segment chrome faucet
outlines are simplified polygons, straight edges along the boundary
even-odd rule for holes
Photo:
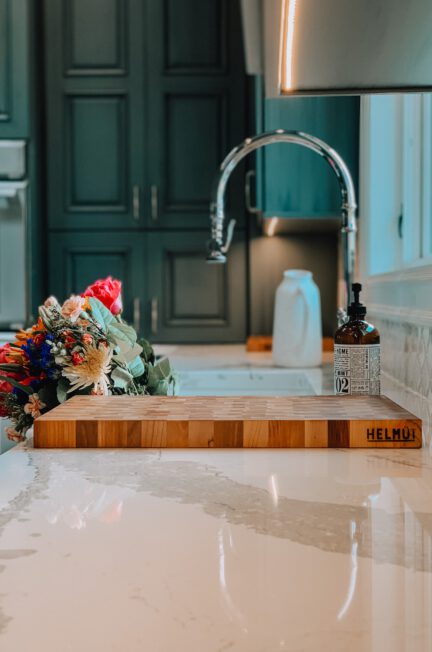
[[[236,220],[230,220],[224,242],[224,229],[225,213],[224,200],[227,183],[232,172],[241,160],[251,152],[269,144],[283,142],[296,144],[305,147],[314,151],[324,158],[330,166],[338,179],[342,201],[341,209],[342,215],[342,223],[341,228],[343,252],[344,280],[343,297],[339,288],[338,303],[338,320],[341,324],[346,318],[346,308],[349,302],[351,285],[354,271],[356,250],[356,233],[357,229],[356,218],[356,202],[354,184],[348,168],[341,156],[325,142],[311,135],[301,132],[278,129],[247,139],[231,151],[221,164],[215,183],[215,187],[210,206],[211,230],[211,238],[208,244],[208,250],[207,261],[211,263],[225,263],[228,250],[232,240]]]

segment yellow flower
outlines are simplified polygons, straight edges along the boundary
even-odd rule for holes
[[[68,364],[63,370],[62,375],[68,379],[71,384],[68,393],[91,386],[94,393],[105,395],[109,395],[109,374],[111,370],[112,349],[102,346],[97,347],[91,346],[86,346],[84,354],[84,359],[82,363],[78,365]]]
[[[41,415],[41,410],[47,406],[40,400],[40,399],[37,393],[35,393],[31,395],[30,394],[28,403],[24,407],[24,412],[31,415],[35,419]]]

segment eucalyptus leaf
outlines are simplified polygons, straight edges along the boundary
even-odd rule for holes
[[[136,344],[137,339],[137,335],[134,329],[126,323],[114,320],[114,322],[110,323],[108,327],[108,333],[117,345],[121,342],[125,342],[132,346]]]
[[[65,402],[67,398],[67,394],[70,387],[70,383],[64,378],[60,378],[57,385],[56,390],[57,399],[59,403],[61,403]]]
[[[128,363],[128,368],[134,378],[137,378],[143,375],[145,370],[144,363],[141,357],[138,354],[132,361]]]
[[[142,348],[138,343],[132,344],[123,340],[119,341],[116,348],[118,349],[117,355],[127,364],[133,361],[136,357],[141,355]]]
[[[154,357],[154,352],[153,348],[149,342],[147,340],[143,339],[139,339],[138,342],[142,348],[142,350],[141,357],[147,362],[153,363],[155,358]]]
[[[159,372],[153,366],[149,365],[147,371],[147,386],[151,394],[155,393],[158,387],[159,383],[161,379]]]
[[[165,380],[160,380],[154,391],[154,395],[165,396],[168,394],[169,388],[169,384],[168,380],[164,379]]]
[[[133,378],[129,371],[122,367],[117,366],[113,370],[111,374],[111,378],[113,381],[115,387],[125,389],[132,383]]]
[[[112,322],[115,322],[115,318],[109,310],[97,299],[93,297],[89,297],[89,301],[91,309],[91,316],[94,321],[98,323],[103,331],[106,332]]]
[[[154,368],[160,379],[166,379],[170,377],[172,373],[171,365],[169,359],[165,357],[160,360],[156,363],[155,362]]]

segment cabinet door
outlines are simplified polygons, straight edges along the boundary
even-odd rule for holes
[[[205,231],[201,232],[168,232],[148,234],[147,264],[148,276],[151,280],[151,293],[149,297],[146,326],[150,339],[159,342],[227,342],[244,341],[246,336],[246,267],[245,244],[238,239],[233,242],[226,265],[210,265],[205,260],[205,244],[209,234]]]
[[[143,180],[146,176],[145,167],[143,127],[146,119],[144,108],[144,49],[143,45],[144,7],[142,0],[45,0],[45,44],[47,108],[48,215],[50,227],[76,229],[137,228],[143,225]]]
[[[149,97],[149,114],[148,131],[149,153],[150,217],[148,225],[165,228],[206,228],[209,220],[209,203],[213,181],[221,162],[232,148],[244,139],[245,133],[245,88],[239,2],[230,0],[149,0],[147,25]],[[240,171],[230,180],[228,210],[240,222],[244,221],[243,178]]]
[[[110,275],[122,281],[123,289],[124,317],[131,322],[141,334],[142,329],[141,318],[142,299],[146,294],[144,261],[145,241],[146,234],[114,233],[70,233],[54,234],[50,235],[49,292],[62,301],[72,293],[79,294],[85,290],[87,286],[96,280]]]
[[[0,0],[0,138],[25,138],[29,136],[29,68],[28,64],[29,50],[29,9],[28,0]]]
[[[283,143],[269,145],[263,150],[264,162],[264,171],[263,186],[261,195],[264,199],[264,213],[268,216],[278,215],[284,217],[314,217],[339,215],[341,210],[341,200],[338,183],[334,173],[325,161],[314,152],[295,145]],[[356,188],[358,177],[359,107],[359,97],[318,97],[294,98],[265,100],[264,111],[264,127],[266,131],[281,129],[302,131],[318,137],[328,143],[343,157],[351,172]]]

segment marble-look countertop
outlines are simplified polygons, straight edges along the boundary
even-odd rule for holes
[[[62,451],[34,450],[29,443],[0,456],[0,652],[224,652],[273,652],[281,650],[300,652],[430,652],[432,648],[432,462],[428,451],[294,450],[90,450]]]

